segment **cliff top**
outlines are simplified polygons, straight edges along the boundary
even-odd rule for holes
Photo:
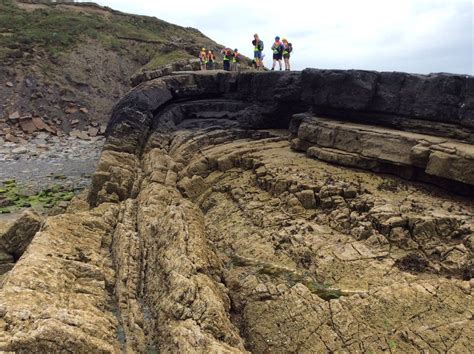
[[[30,2],[7,0],[0,3],[0,45],[0,59],[7,60],[10,64],[15,64],[26,59],[34,59],[29,54],[33,51],[43,50],[54,58],[63,54],[88,40],[96,41],[109,50],[119,51],[124,55],[131,55],[130,51],[131,42],[141,43],[144,48],[136,52],[134,59],[138,61],[143,65],[152,68],[175,59],[184,59],[197,56],[200,48],[204,47],[217,50],[222,47],[211,40],[196,29],[181,27],[153,17],[133,15],[120,12],[91,2],[83,3],[59,3]]]

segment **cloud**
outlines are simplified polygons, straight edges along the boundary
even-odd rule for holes
[[[422,73],[437,72],[450,72],[474,75],[473,58],[473,4],[471,0],[405,0],[391,1],[369,0],[334,0],[330,2],[322,0],[307,1],[303,0],[260,2],[245,0],[225,3],[219,2],[198,3],[194,0],[166,1],[135,0],[131,2],[122,0],[99,0],[99,3],[126,12],[150,15],[179,25],[195,27],[217,42],[240,50],[244,55],[253,56],[251,41],[253,33],[257,32],[264,41],[266,50],[266,66],[271,65],[271,53],[269,49],[275,35],[286,36],[295,45],[292,60],[295,70],[307,67],[380,70],[397,70]]]

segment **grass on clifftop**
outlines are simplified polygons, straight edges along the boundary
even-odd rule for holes
[[[155,18],[142,16],[128,15],[105,10],[96,12],[88,10],[87,6],[77,6],[76,11],[70,10],[52,5],[39,7],[33,10],[26,10],[17,6],[13,0],[0,0],[0,61],[8,58],[18,60],[25,57],[25,53],[33,53],[35,49],[41,49],[54,58],[84,41],[90,39],[99,41],[104,47],[114,50],[123,50],[130,53],[138,49],[138,53],[133,54],[140,56],[145,63],[150,62],[149,67],[159,65],[171,60],[188,58],[192,55],[184,50],[177,50],[183,41],[187,44],[195,42],[198,48],[201,42],[212,42],[197,30],[193,29],[180,27]],[[176,48],[166,51],[164,58],[158,58],[163,54],[157,51],[163,44],[177,42]],[[130,48],[129,41],[136,40],[141,41],[139,48]]]
[[[152,69],[158,67],[163,66],[169,63],[178,61],[178,60],[195,58],[190,54],[182,50],[177,50],[175,51],[174,51],[157,56],[153,57],[144,67],[146,69]]]

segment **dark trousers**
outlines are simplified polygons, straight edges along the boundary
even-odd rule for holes
[[[230,71],[230,60],[224,60],[223,62],[223,66],[224,70],[229,71]]]

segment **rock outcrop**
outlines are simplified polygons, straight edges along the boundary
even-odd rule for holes
[[[114,313],[116,305],[113,299],[114,274],[112,260],[108,251],[117,219],[119,209],[117,205],[102,204],[99,208],[82,213],[66,214],[50,218],[35,237],[25,253],[5,277],[0,292],[0,346],[1,350],[15,351],[55,352],[67,350],[78,352],[111,352],[118,351],[120,347],[118,332],[119,324]]]
[[[306,151],[307,155],[322,160],[342,165],[382,172],[397,174],[407,179],[420,180],[446,186],[461,193],[472,194],[472,189],[474,185],[474,145],[452,139],[379,127],[351,123],[322,118],[310,117],[304,119],[299,128],[297,138],[293,142],[293,147],[298,150]]]
[[[0,293],[0,350],[18,351],[197,352],[402,352],[425,351],[468,352],[472,336],[474,223],[474,202],[428,184],[406,180],[428,181],[464,193],[472,192],[472,78],[452,75],[419,76],[396,73],[306,70],[301,73],[182,73],[139,84],[115,106],[107,131],[107,140],[88,195],[89,209],[49,218],[3,283]],[[377,174],[372,171],[404,176],[400,177]]]
[[[40,229],[42,222],[41,217],[34,212],[30,211],[25,211],[17,220],[10,225],[6,225],[5,229],[0,231],[0,276],[11,269],[14,265],[15,261],[19,259],[26,249],[35,235]]]
[[[200,71],[201,69],[200,60],[196,58],[192,59],[176,61],[172,63],[167,64],[163,66],[152,70],[148,69],[142,69],[137,73],[133,75],[130,79],[131,86],[134,87],[141,83],[162,77],[171,75],[176,72],[189,71]],[[252,66],[252,60],[246,57],[241,56],[240,62],[242,71],[249,70]],[[222,62],[216,60],[213,65],[215,70],[222,70],[223,66]]]
[[[474,78],[469,76],[445,74],[417,75],[393,72],[343,71],[331,71],[308,69],[302,73],[303,87],[303,99],[310,101],[315,114],[392,127],[399,129],[467,140],[472,142],[472,130],[474,126]]]
[[[134,90],[115,107],[108,130],[108,145],[130,150],[139,148],[145,143],[140,140],[154,124],[174,124],[184,118],[165,114],[163,119],[155,119],[155,113],[174,100],[213,98],[240,103],[239,117],[234,117],[242,126],[250,128],[285,128],[291,125],[294,141],[294,148],[305,151],[313,146],[311,155],[327,161],[396,174],[406,178],[434,183],[461,193],[472,194],[474,152],[472,146],[474,139],[474,78],[459,75],[433,74],[428,76],[399,73],[381,73],[361,71],[332,71],[308,69],[300,73],[260,73],[245,73],[238,76],[223,73],[207,75],[191,74],[174,75],[148,82]],[[312,114],[298,115],[290,122],[293,114],[309,111]],[[364,125],[341,125],[340,120]],[[365,146],[361,146],[360,139],[365,140]]]

